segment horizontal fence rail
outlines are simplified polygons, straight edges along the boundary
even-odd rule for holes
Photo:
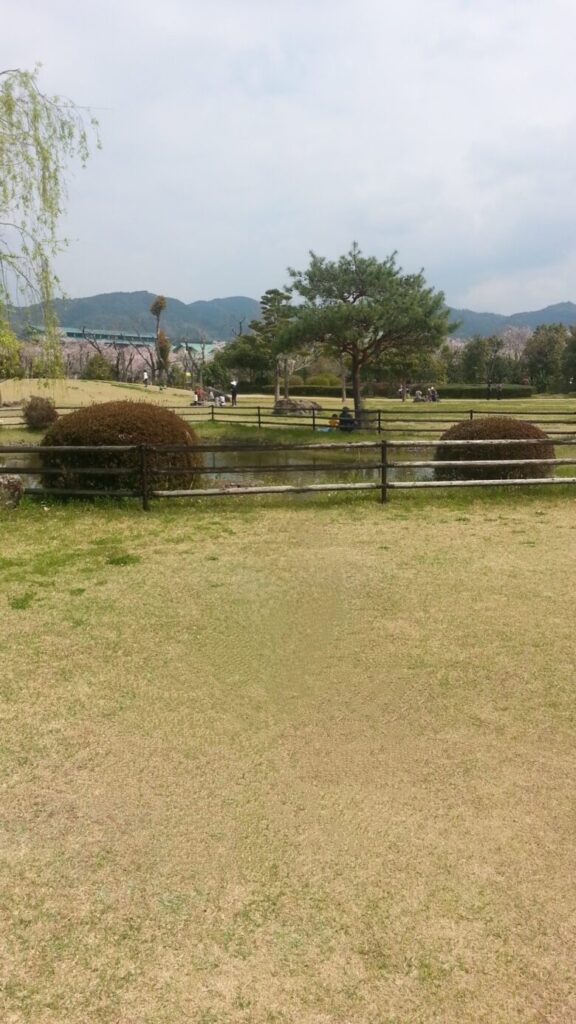
[[[408,437],[437,436],[445,429],[460,420],[494,416],[510,417],[545,426],[549,435],[561,437],[571,432],[576,433],[576,411],[566,409],[531,413],[526,411],[501,410],[497,400],[491,410],[464,409],[450,410],[435,403],[400,403],[397,409],[371,407],[364,409],[358,428],[388,437],[400,433]],[[329,421],[340,414],[343,405],[308,411],[304,414],[275,414],[271,406],[255,405],[223,406],[206,403],[201,405],[183,404],[162,406],[176,412],[191,424],[210,422],[226,426],[234,425],[264,429],[268,427],[299,428],[321,432],[341,432],[339,427],[330,427]],[[22,407],[0,407],[0,427],[13,428],[25,426]],[[86,406],[57,406],[58,413],[66,413]]]
[[[254,494],[297,494],[332,491],[377,491],[383,503],[391,490],[466,487],[509,487],[571,485],[576,483],[576,476],[551,475],[522,478],[499,477],[495,479],[457,479],[445,480],[436,478],[436,469],[506,469],[529,466],[544,471],[576,465],[576,439],[565,438],[552,442],[557,446],[571,446],[575,454],[538,458],[538,447],[551,444],[549,439],[429,440],[330,441],[311,443],[204,442],[197,445],[46,446],[18,444],[0,445],[0,480],[7,475],[38,478],[36,486],[24,486],[24,492],[39,497],[130,497],[139,499],[147,510],[152,499],[175,498],[229,497]],[[456,459],[440,460],[437,453],[444,447],[473,449],[481,445],[483,451],[507,447],[506,458]],[[169,457],[182,452],[202,456],[203,464],[197,467],[170,466]],[[41,453],[67,456],[63,465],[42,465]],[[518,446],[534,449],[534,457],[513,459],[508,452]],[[158,485],[158,477],[183,478],[183,486],[169,489]],[[115,477],[118,486],[111,489],[99,485],[98,477]],[[326,474],[326,482],[306,481],[307,474]],[[303,475],[303,481],[283,482],[282,478],[292,473]],[[81,465],[67,462],[76,452],[81,456]],[[50,486],[50,477],[61,477],[61,486]],[[84,477],[94,477],[94,485],[82,486]],[[111,455],[111,465],[102,464],[102,455]],[[157,458],[163,454],[169,459],[166,464],[157,464]],[[75,486],[67,486],[67,475],[78,481]],[[347,479],[345,474],[360,474],[362,479]],[[267,476],[280,478],[269,483],[260,479]],[[418,455],[432,449],[431,457],[423,458]],[[94,464],[85,464],[90,455],[95,455]],[[187,486],[187,479],[194,480],[194,486]],[[233,481],[242,475],[250,479]],[[405,458],[411,452],[415,458]]]
[[[315,492],[377,490],[384,496],[383,483],[385,474],[384,443],[363,441],[308,444],[205,443],[194,445],[52,446],[38,445],[0,445],[0,479],[4,475],[32,476],[42,480],[42,486],[24,487],[24,493],[39,497],[140,497],[144,509],[148,509],[152,498],[212,497],[257,494],[311,493]],[[332,478],[327,483],[264,484],[256,479],[254,483],[213,485],[210,478],[219,479],[223,474],[234,476],[239,474],[282,475],[292,473],[322,473],[332,477],[336,474],[355,472],[377,474],[378,479],[350,482]],[[163,454],[168,456],[178,454],[222,456],[223,461],[216,464],[188,467],[154,464],[154,457]],[[107,489],[65,486],[66,474],[74,477],[105,476],[118,478],[118,487]],[[306,452],[320,457],[312,463],[298,459],[293,463],[270,462],[258,463],[251,458],[257,453],[263,456]],[[155,486],[155,478],[168,475],[194,478],[194,487],[163,489]],[[86,457],[92,454],[99,457],[108,452],[115,459],[120,455],[133,457],[130,465],[85,465]],[[40,454],[71,456],[76,452],[82,457],[82,465],[43,466]],[[137,484],[130,489],[121,486],[121,478],[137,473]],[[234,454],[249,458],[247,465],[228,463],[227,458]],[[49,487],[50,476],[60,476],[64,481],[64,486]],[[377,452],[377,457],[369,459],[357,456]],[[328,453],[337,455],[333,462],[327,459]],[[208,477],[207,486],[197,482]],[[32,463],[21,460],[32,456]]]

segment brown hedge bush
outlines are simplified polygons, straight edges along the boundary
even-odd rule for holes
[[[23,405],[23,414],[27,427],[32,430],[45,430],[58,419],[58,413],[55,407],[54,402],[50,399],[38,396],[33,396]]]
[[[189,451],[168,452],[158,451],[148,452],[149,488],[155,490],[188,489],[196,485],[203,462],[202,454],[191,448],[199,443],[195,431],[178,415],[159,406],[143,402],[118,401],[92,405],[61,417],[47,432],[40,447],[41,468],[57,472],[43,473],[42,485],[49,490],[81,489],[86,491],[115,490],[141,491],[140,451],[119,452],[99,451],[75,452],[51,452],[41,450],[48,446],[166,445],[182,445],[190,447]]]
[[[478,445],[438,446],[434,458],[439,461],[494,460],[534,460],[534,465],[522,466],[490,466],[435,467],[435,479],[442,480],[506,479],[526,479],[553,476],[554,467],[538,464],[537,460],[555,458],[555,449],[547,434],[534,424],[509,417],[496,416],[460,421],[442,434],[441,440],[525,440],[542,439],[542,445]]]

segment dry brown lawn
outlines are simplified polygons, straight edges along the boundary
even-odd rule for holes
[[[574,791],[576,784],[573,595],[570,567],[576,555],[576,517],[572,501],[494,502],[482,498],[461,506],[439,499],[416,506],[397,498],[383,509],[373,500],[328,505],[251,503],[159,508],[150,513],[82,507],[30,508],[0,519],[1,825],[0,829],[2,1020],[6,1024],[520,1024],[568,1024],[576,1020]]]

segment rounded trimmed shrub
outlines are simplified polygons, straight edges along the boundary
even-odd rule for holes
[[[52,400],[44,397],[37,396],[33,396],[23,405],[23,414],[27,427],[32,430],[44,430],[56,421],[59,415]]]
[[[184,420],[173,412],[160,406],[143,402],[119,401],[91,405],[61,417],[47,432],[39,449],[42,468],[58,472],[43,473],[42,485],[49,490],[132,490],[139,493],[141,488],[140,454],[139,450],[124,452],[103,451],[71,452],[42,451],[46,446],[184,445],[191,450],[174,452],[148,451],[149,490],[188,489],[195,486],[203,463],[202,454],[192,448],[199,443],[196,433]]]
[[[531,460],[535,465],[503,466],[489,466],[435,467],[435,476],[437,480],[514,479],[526,479],[553,476],[554,467],[539,464],[537,460],[555,458],[555,449],[547,434],[534,424],[509,417],[495,416],[461,421],[442,433],[441,440],[533,440],[542,439],[542,445],[476,445],[438,446],[434,457],[437,461],[498,460]]]

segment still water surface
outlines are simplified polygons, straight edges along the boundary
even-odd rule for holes
[[[378,449],[363,451],[356,449],[351,452],[327,453],[323,452],[253,451],[228,451],[204,452],[205,469],[201,481],[201,487],[238,486],[287,484],[297,486],[330,482],[353,483],[380,481],[381,470],[372,464],[379,462],[380,454]],[[11,465],[33,468],[40,467],[37,453],[19,453],[16,448],[11,454],[0,453],[0,466]],[[413,472],[408,469],[389,470],[388,481],[431,478],[432,471],[417,467]],[[26,474],[24,478],[25,487],[40,489],[40,475]],[[403,450],[402,459],[418,458],[416,451]],[[367,462],[367,468],[345,468],[351,462]],[[328,464],[335,468],[328,470],[324,467]],[[292,469],[296,466],[307,467],[299,469]]]

